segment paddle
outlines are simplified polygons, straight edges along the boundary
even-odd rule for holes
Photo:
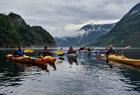
[[[132,46],[128,46],[123,48],[122,49],[122,50],[130,48]]]
[[[121,49],[120,50],[118,53],[120,52],[122,55],[123,50],[130,48],[131,48],[131,46],[127,46]]]
[[[32,53],[34,51],[28,48],[26,48],[25,50],[24,48],[24,53]]]
[[[59,50],[55,52],[55,54],[60,55],[64,54],[63,53],[63,52]]]
[[[55,52],[53,53],[59,56],[62,56],[66,54],[60,49]]]
[[[56,64],[60,64],[63,63],[63,60],[58,60],[57,59]]]

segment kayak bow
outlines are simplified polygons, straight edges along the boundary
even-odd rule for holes
[[[105,54],[101,54],[100,57],[100,58],[105,59],[108,59],[110,61],[116,62],[128,65],[130,65],[140,68],[140,59],[134,59],[128,58],[123,55],[108,55],[108,57],[106,58]]]

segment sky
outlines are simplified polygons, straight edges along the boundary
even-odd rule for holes
[[[58,37],[73,36],[79,34],[77,31],[79,29],[83,26],[87,24],[102,24],[113,23],[118,21],[134,6],[138,3],[140,2],[139,0],[0,0],[0,12],[8,14],[9,12],[13,12],[18,14],[22,16],[22,17],[26,22],[32,26],[35,25],[41,26],[46,30],[54,37]],[[82,32],[79,33],[83,33],[84,32]]]

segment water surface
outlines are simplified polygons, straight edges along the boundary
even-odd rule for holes
[[[13,53],[13,51],[9,50],[1,50],[0,53],[0,95],[140,95],[140,70],[136,68],[129,66],[119,64],[115,64],[111,69],[107,63],[103,60],[96,59],[96,57],[94,53],[90,54],[86,53],[79,53],[77,58],[79,65],[73,64],[71,67],[68,62],[66,58],[66,57],[62,64],[57,64],[57,69],[55,72],[50,66],[49,68],[50,72],[49,73],[34,66],[30,67],[20,64],[16,64],[9,62],[4,59],[4,56],[9,53]],[[140,50],[136,49],[128,49],[130,50],[126,50],[123,52],[127,57],[134,58],[140,58]],[[39,51],[36,50],[32,55],[38,55]]]

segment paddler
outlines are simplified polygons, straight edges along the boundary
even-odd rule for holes
[[[17,46],[17,49],[14,53],[15,58],[16,57],[21,56],[25,55],[24,54],[22,47],[23,46],[19,46],[18,48]]]
[[[51,56],[53,54],[48,50],[47,46],[44,46],[44,49],[38,54],[41,56]]]
[[[111,54],[115,54],[117,53],[113,50],[113,46],[111,45],[110,45],[105,49],[106,61],[108,64],[108,58],[107,57]]]
[[[110,45],[105,49],[106,51],[106,55],[113,54],[117,53],[113,50],[113,46],[111,45]]]
[[[44,48],[39,54],[42,58],[46,56],[52,56],[52,52],[49,51],[47,46],[44,46]],[[55,71],[56,69],[55,63],[48,63],[50,66],[54,68]],[[48,69],[47,67],[47,71],[50,71]]]
[[[77,58],[77,54],[75,57],[76,51],[76,49],[75,51],[71,45],[67,53],[68,55],[72,55],[70,56],[68,56],[68,61],[71,66],[73,62],[77,63],[75,64],[78,65]]]
[[[68,54],[75,54],[76,53],[76,49],[75,51],[71,45],[67,53]]]

